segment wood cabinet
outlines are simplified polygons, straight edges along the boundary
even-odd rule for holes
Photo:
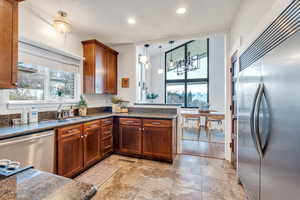
[[[120,120],[119,133],[119,138],[120,152],[134,154],[140,155],[142,152],[142,133],[141,120],[139,119],[125,118],[121,118]]]
[[[127,155],[131,155],[129,154],[146,158],[162,160],[172,162],[173,156],[173,146],[174,142],[173,133],[173,127],[172,120],[145,119],[129,118],[119,118],[118,122],[119,126],[119,131],[117,136],[113,136],[119,140],[118,148],[116,146],[117,152],[126,154]]]
[[[106,53],[106,57],[105,74],[105,78],[104,93],[111,94],[117,94],[117,58],[118,54],[116,52],[109,50],[107,50]]]
[[[168,120],[146,120],[148,119],[144,120],[143,135],[143,148],[142,152],[144,156],[152,158],[163,159],[172,161],[172,121]]]
[[[101,158],[101,154],[100,149],[101,148],[100,144],[100,140],[101,130],[100,121],[92,121],[94,122],[89,122],[84,124],[84,149],[84,166],[85,168],[91,166]]]
[[[73,125],[57,129],[57,171],[58,175],[64,176],[69,178],[74,176],[96,163],[106,156],[113,152],[113,139],[112,135],[113,129],[112,118],[107,118],[105,119],[92,121],[81,124]]]
[[[101,140],[101,153],[102,157],[105,157],[113,152],[113,118],[106,118],[101,120],[102,129]]]
[[[57,171],[59,175],[67,177],[71,177],[78,173],[79,172],[84,168],[83,155],[83,143],[82,126],[80,125],[73,125],[75,126],[70,126],[63,128],[58,129],[58,167]]]
[[[85,60],[84,65],[84,72],[83,70],[84,78],[84,94],[117,94],[117,62],[118,52],[108,47],[100,42],[96,40],[88,40],[82,42],[83,46]]]
[[[18,2],[21,1],[13,0],[0,0],[0,58],[0,89],[7,88],[15,88],[17,85],[17,72],[18,50]]]
[[[62,176],[69,177],[73,177],[94,164],[112,153],[115,148],[116,152],[139,157],[161,160],[172,162],[173,158],[174,144],[175,140],[173,130],[173,124],[172,120],[145,119],[135,118],[113,118],[111,117],[103,119],[65,127],[57,129],[57,173]],[[117,128],[113,129],[116,124]]]

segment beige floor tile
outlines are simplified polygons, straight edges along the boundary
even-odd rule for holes
[[[170,198],[172,200],[202,200],[202,192],[200,190],[196,190],[188,188],[176,186],[174,186],[171,191]]]
[[[133,158],[125,157],[118,155],[113,155],[102,161],[106,165],[92,168],[90,172],[84,173],[86,179],[91,179],[97,183],[93,178],[93,173],[104,174],[110,171],[110,166],[115,166],[119,168],[99,189],[97,195],[92,199],[97,200],[245,200],[245,194],[243,188],[237,183],[235,173],[231,166],[223,160],[204,158],[196,156],[178,155],[173,164],[159,162]]]

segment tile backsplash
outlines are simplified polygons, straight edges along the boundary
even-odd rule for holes
[[[174,108],[155,108],[137,107],[129,107],[129,112],[138,113],[157,113],[172,114],[176,114],[178,109]],[[21,117],[21,114],[9,114],[7,115],[0,115],[0,126],[8,126],[12,125],[12,119],[19,118]],[[56,119],[56,111],[42,111],[44,112],[39,112],[39,116],[38,120],[41,121],[53,120]],[[98,107],[88,108],[87,115],[91,115],[103,112],[111,112],[111,107],[107,106],[109,107]],[[78,116],[78,109],[75,109],[75,116]]]
[[[21,114],[8,114],[6,115],[0,115],[0,126],[8,126],[12,125],[12,119],[20,118],[21,116]],[[56,119],[56,111],[42,111],[44,112],[39,112],[38,121],[43,121],[52,120]],[[102,112],[111,112],[111,107],[97,107],[93,108],[88,108],[88,114],[90,114],[90,115]],[[78,116],[78,109],[75,109],[74,112],[75,116]]]

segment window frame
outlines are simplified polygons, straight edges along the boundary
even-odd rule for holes
[[[75,105],[77,104],[80,98],[82,87],[82,66],[84,59],[83,57],[77,55],[67,51],[58,49],[39,42],[34,41],[26,38],[20,37],[18,43],[19,41],[19,48],[18,52],[22,52],[33,56],[42,57],[42,58],[57,62],[61,62],[65,64],[72,65],[77,68],[74,72],[74,99],[69,99],[61,98],[41,100],[10,100],[9,95],[10,90],[4,90],[4,95],[0,95],[0,99],[6,103],[8,110],[15,109],[21,109],[25,107],[45,108],[49,108],[56,107],[60,104]],[[67,60],[61,59],[63,58],[67,58]],[[47,54],[44,53],[47,52]]]
[[[167,54],[179,48],[180,48],[184,47],[185,57],[186,60],[187,56],[188,48],[188,44],[189,44],[195,41],[196,40],[192,40],[174,48],[170,50],[165,52],[165,104],[167,104],[168,106],[167,99],[167,84],[170,83],[178,83],[184,84],[184,92],[185,90],[184,99],[184,106],[180,106],[183,108],[197,108],[195,107],[191,107],[187,106],[188,102],[187,101],[187,89],[188,83],[196,83],[194,82],[201,83],[207,83],[207,102],[209,105],[209,70],[210,66],[209,57],[210,57],[209,52],[209,38],[206,39],[207,49],[207,78],[188,79],[188,74],[189,73],[185,72],[184,77],[184,79],[172,80],[167,80]]]

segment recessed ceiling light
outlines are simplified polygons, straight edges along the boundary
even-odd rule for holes
[[[181,15],[186,13],[186,8],[182,7],[181,7],[177,9],[176,12],[177,14]]]
[[[128,18],[128,22],[127,20],[128,24],[136,24],[136,20],[133,18]]]

